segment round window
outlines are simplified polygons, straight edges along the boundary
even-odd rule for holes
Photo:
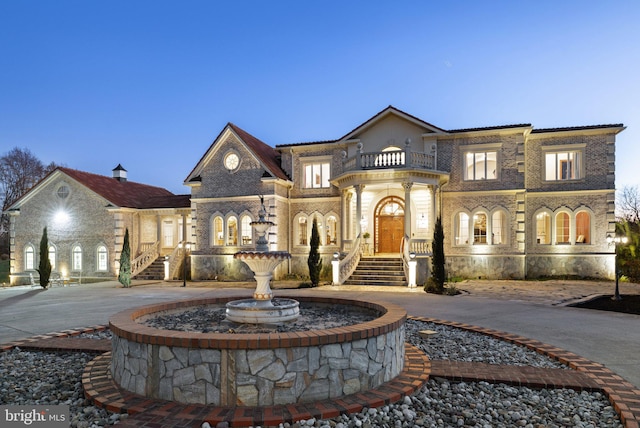
[[[68,186],[64,185],[63,185],[59,187],[57,191],[57,196],[62,199],[63,199],[67,198],[69,194],[69,190]]]

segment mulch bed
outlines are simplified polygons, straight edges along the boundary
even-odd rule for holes
[[[611,295],[601,296],[591,300],[574,304],[569,306],[582,308],[617,312],[640,315],[640,295],[622,295],[622,300],[613,300]]]

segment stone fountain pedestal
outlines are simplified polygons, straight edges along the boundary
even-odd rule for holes
[[[261,208],[259,212],[259,220],[250,223],[258,235],[256,246],[256,251],[242,251],[234,254],[234,258],[244,261],[254,273],[254,277],[257,283],[252,299],[246,299],[233,301],[226,303],[226,316],[227,320],[238,323],[275,324],[293,320],[299,316],[299,303],[292,299],[273,299],[273,294],[270,288],[270,282],[275,268],[282,262],[292,257],[287,251],[268,251],[268,242],[265,237],[267,231],[274,223],[265,219],[266,213],[263,200],[261,197]]]
[[[275,324],[293,320],[299,316],[299,304],[297,300],[279,298],[273,300],[273,294],[270,288],[270,283],[275,267],[283,261],[291,258],[290,253],[279,251],[275,252],[243,251],[235,254],[234,258],[241,260],[248,265],[253,272],[257,283],[252,299],[246,299],[233,301],[226,303],[226,318],[230,321],[241,323],[264,323]]]

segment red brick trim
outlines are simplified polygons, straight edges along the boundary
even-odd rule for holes
[[[204,298],[167,302],[130,309],[117,313],[110,318],[109,325],[114,334],[127,340],[141,343],[207,349],[236,349],[241,342],[244,349],[275,349],[283,347],[314,346],[339,342],[341,338],[350,337],[355,340],[381,335],[398,329],[406,321],[407,314],[403,308],[395,304],[317,296],[295,296],[297,301],[339,305],[352,305],[377,311],[383,315],[369,322],[344,327],[300,332],[290,332],[263,334],[202,333],[160,330],[135,321],[140,317],[162,311],[206,305],[224,304],[230,301],[244,298],[236,296],[220,298]]]

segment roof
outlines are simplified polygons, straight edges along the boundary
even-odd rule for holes
[[[41,183],[57,172],[63,173],[95,193],[107,200],[116,207],[121,207],[142,209],[157,208],[183,208],[190,207],[190,195],[176,195],[166,189],[130,181],[120,181],[111,177],[91,173],[64,167],[57,167],[14,204],[21,200]]]
[[[269,171],[271,173],[278,178],[285,180],[289,180],[289,178],[280,165],[280,163],[277,159],[278,153],[274,148],[268,145],[232,123],[227,124],[245,143],[254,153]]]
[[[592,130],[596,129],[617,128],[624,128],[624,125],[621,123],[617,124],[608,124],[592,125],[582,126],[566,127],[550,128],[546,128],[534,129],[531,133],[541,133],[558,132],[569,131]]]
[[[446,132],[453,133],[471,132],[480,131],[498,130],[516,128],[529,127],[533,126],[530,124],[526,124],[513,124],[496,126],[484,127],[468,128],[449,130]]]

